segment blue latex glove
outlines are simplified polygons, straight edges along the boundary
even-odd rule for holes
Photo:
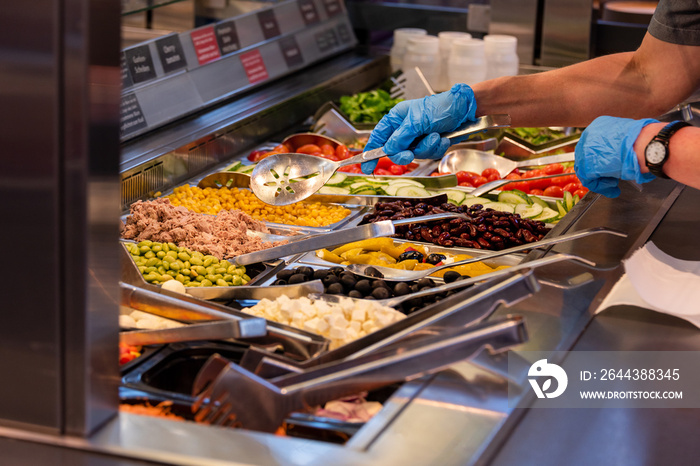
[[[385,116],[380,121],[372,132],[364,151],[375,149],[384,146],[384,150],[393,162],[400,165],[406,165],[414,159],[414,153],[416,158],[440,158],[450,146],[450,141],[446,138],[441,138],[438,133],[453,131],[467,121],[475,120],[476,102],[472,89],[465,84],[457,84],[449,91],[419,99],[400,102]],[[371,174],[377,166],[378,160],[362,163],[362,173]],[[427,135],[418,145],[413,152],[407,149],[416,138],[423,135]]]
[[[611,198],[619,197],[620,191],[618,184],[619,180],[630,180],[641,184],[652,180],[656,177],[650,173],[642,174],[640,170],[638,159],[633,146],[643,127],[649,124],[659,122],[653,119],[636,120],[616,117],[602,116],[593,121],[582,134],[580,139],[575,148],[575,172],[582,184],[590,190]]]

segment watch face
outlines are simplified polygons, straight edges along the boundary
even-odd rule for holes
[[[666,155],[666,150],[665,145],[657,141],[653,141],[647,146],[645,156],[647,162],[653,164],[659,164],[665,159]]]

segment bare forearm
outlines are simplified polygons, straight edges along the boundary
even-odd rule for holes
[[[671,137],[669,147],[669,156],[663,168],[664,173],[672,179],[700,190],[700,159],[698,149],[700,145],[700,128],[694,127],[687,127],[679,130]],[[645,149],[647,145],[660,130],[664,127],[667,123],[654,123],[644,127],[640,133],[634,145],[634,149],[636,153],[642,173],[646,173],[649,171],[645,163]]]

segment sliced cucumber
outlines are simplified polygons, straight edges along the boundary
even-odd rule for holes
[[[573,198],[572,194],[568,191],[564,191],[563,196],[563,203],[567,211],[567,212],[572,209],[574,205]]]
[[[229,166],[226,170],[227,171],[235,172],[236,171],[241,167],[242,163],[239,161]]]
[[[362,191],[370,190],[375,191],[376,191],[376,187],[367,184],[363,184],[349,190],[351,194],[356,194]]]
[[[539,204],[534,204],[530,205],[526,204],[516,204],[514,213],[519,214],[523,218],[535,218],[543,213],[544,207]]]
[[[559,213],[562,218],[567,212],[566,208],[563,203],[562,201],[558,200],[556,202],[556,206]]]
[[[393,183],[393,182],[388,185],[384,187],[383,188],[387,195],[396,196],[397,194],[398,189],[399,189],[403,187],[414,187],[416,186],[410,183],[398,182]],[[423,187],[422,185],[419,187]]]
[[[441,190],[440,193],[447,195],[448,201],[454,204],[459,205],[466,199],[466,193],[462,191],[456,190]]]
[[[325,185],[337,185],[341,184],[346,180],[347,176],[347,175],[344,174],[339,172],[336,172],[328,181]]]
[[[580,201],[580,197],[578,195],[574,195],[573,200],[573,204],[575,205]]]
[[[414,186],[400,186],[396,192],[396,196],[409,197],[415,197],[426,198],[432,195],[425,189],[420,187]]]
[[[501,191],[498,196],[498,201],[507,203],[516,204],[530,204],[530,200],[527,194],[521,191],[517,190]]]
[[[236,170],[239,172],[244,173],[248,173],[252,172],[255,168],[255,165],[251,165],[247,166],[243,165]]]
[[[484,206],[484,208],[490,208],[499,211],[514,213],[515,207],[515,205],[513,204],[502,202],[492,202]]]
[[[546,223],[550,223],[554,222],[560,218],[559,214],[560,213],[548,207],[543,209],[543,212],[537,217],[533,219],[536,220],[542,221]]]
[[[530,195],[529,197],[531,201],[532,204],[536,203],[542,206],[543,207],[549,207],[549,204],[544,200],[537,196],[534,196]]]
[[[365,189],[354,191],[350,194],[359,195],[376,195],[377,193],[378,192],[374,189],[368,188],[366,189]]]
[[[413,185],[417,187],[424,188],[423,184],[417,181],[409,179],[399,179],[395,180],[391,180],[389,181],[389,185],[400,184],[406,184]]]
[[[494,203],[490,199],[481,197],[476,197],[472,196],[471,198],[465,198],[461,205],[465,205],[469,207],[473,205],[479,204],[484,205]]]
[[[345,195],[350,194],[350,190],[347,188],[332,186],[323,186],[318,192],[321,194],[336,194]]]

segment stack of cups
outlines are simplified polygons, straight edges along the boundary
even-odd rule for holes
[[[438,87],[433,90],[439,91],[447,91],[451,86],[447,77],[448,61],[452,42],[457,39],[469,39],[472,37],[469,33],[456,31],[444,31],[439,33],[438,33],[442,72],[438,81]]]
[[[506,35],[486,35],[484,39],[487,68],[486,79],[491,79],[503,76],[513,76],[518,74],[519,60],[517,53],[517,37]]]
[[[412,37],[428,34],[425,29],[413,28],[400,28],[395,30],[394,30],[392,47],[390,51],[390,61],[392,72],[402,69],[403,59],[409,39]]]
[[[486,79],[486,62],[484,41],[476,39],[457,39],[452,42],[447,66],[448,88],[458,83],[464,83],[468,85],[473,85]]]
[[[430,35],[419,35],[410,37],[403,60],[403,65],[402,69],[405,71],[415,67],[419,68],[433,90],[438,86],[441,72],[441,64],[438,37]]]

